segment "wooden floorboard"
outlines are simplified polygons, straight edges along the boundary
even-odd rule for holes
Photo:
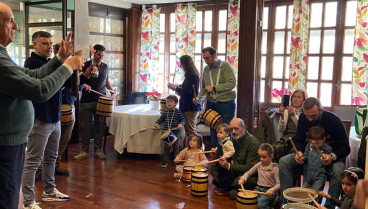
[[[160,156],[156,155],[128,154],[121,156],[113,149],[113,136],[109,136],[106,150],[108,159],[104,160],[97,159],[92,156],[88,159],[79,161],[73,160],[73,156],[77,154],[80,150],[80,144],[69,145],[68,155],[68,162],[62,162],[61,167],[66,168],[70,171],[70,176],[56,176],[56,184],[58,189],[62,192],[67,194],[71,197],[71,201],[61,202],[41,202],[41,195],[43,190],[42,181],[36,182],[35,190],[36,194],[36,200],[40,202],[40,207],[45,209],[50,208],[54,209],[65,208],[71,209],[92,208],[94,209],[137,208],[153,209],[158,208],[188,208],[193,209],[214,208],[218,209],[235,208],[236,202],[227,196],[218,196],[213,193],[213,188],[210,183],[207,197],[195,197],[191,195],[191,190],[187,183],[178,182],[173,179],[173,174],[175,170],[175,166],[172,161],[167,168],[160,168]],[[90,150],[94,150],[92,141]],[[209,176],[209,183],[213,179]]]

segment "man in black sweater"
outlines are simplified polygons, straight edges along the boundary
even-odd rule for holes
[[[324,127],[327,138],[326,142],[332,147],[332,153],[326,154],[322,154],[321,159],[323,165],[328,166],[326,168],[329,181],[329,194],[334,197],[338,198],[342,192],[341,181],[341,173],[346,168],[342,160],[348,156],[350,152],[350,148],[347,134],[340,118],[334,113],[324,110],[322,107],[319,99],[310,96],[303,104],[303,113],[300,115],[298,123],[297,133],[293,140],[298,151],[297,154],[290,154],[285,156],[280,159],[279,165],[281,189],[281,195],[285,189],[292,187],[292,174],[297,172],[301,173],[303,169],[304,158],[303,154],[307,143],[306,134],[310,127],[318,125]],[[325,205],[326,208],[335,208],[328,200]]]

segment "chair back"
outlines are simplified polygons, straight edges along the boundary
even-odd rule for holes
[[[352,124],[352,121],[348,120],[342,120],[342,122],[344,126],[348,136],[349,137]]]

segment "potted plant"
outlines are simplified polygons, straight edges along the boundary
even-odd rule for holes
[[[160,93],[153,89],[152,92],[149,92],[146,94],[148,101],[149,99],[150,109],[154,110],[158,110],[159,108],[160,102],[159,102],[161,95]]]

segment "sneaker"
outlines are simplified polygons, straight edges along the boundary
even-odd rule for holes
[[[228,193],[225,189],[221,188],[216,188],[213,190],[215,194],[219,196],[223,196],[227,194]]]
[[[65,201],[70,200],[70,197],[67,195],[60,192],[59,192],[55,187],[52,192],[47,194],[45,191],[43,192],[42,197],[42,201]]]
[[[94,156],[97,158],[102,159],[106,159],[106,155],[99,149],[95,152]]]
[[[87,152],[83,151],[82,152],[75,156],[74,155],[74,160],[80,160],[89,158],[89,154]]]
[[[167,162],[163,161],[161,164],[162,169],[163,168],[166,168],[168,164]]]
[[[24,206],[23,204],[23,209],[43,209],[37,205],[40,203],[33,202],[33,203],[27,206]]]
[[[69,171],[65,169],[63,169],[58,166],[56,166],[55,169],[55,175],[69,175]]]

